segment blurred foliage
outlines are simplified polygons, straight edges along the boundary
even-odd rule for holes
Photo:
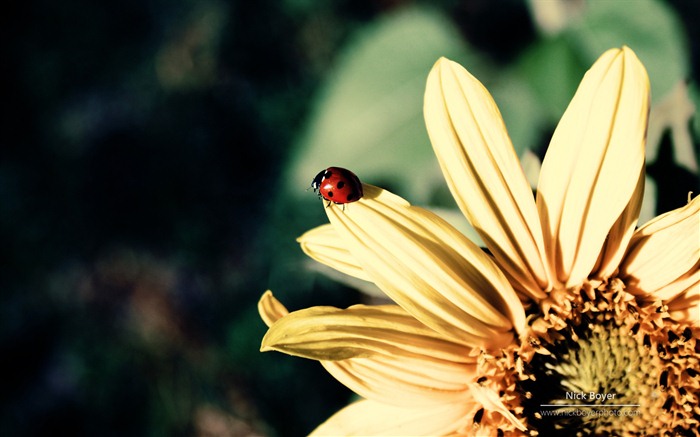
[[[3,63],[0,178],[0,290],[0,342],[6,362],[0,410],[0,435],[182,436],[303,435],[347,402],[351,395],[316,363],[257,350],[266,328],[256,314],[256,299],[269,287],[291,310],[316,305],[346,306],[364,299],[356,291],[317,272],[299,251],[294,238],[326,220],[323,208],[313,194],[304,191],[317,171],[330,164],[352,167],[365,181],[390,188],[413,202],[447,209],[454,206],[441,180],[421,119],[423,86],[430,67],[439,55],[457,59],[485,83],[498,103],[519,154],[529,149],[541,157],[552,131],[586,68],[609,46],[627,44],[639,54],[650,72],[655,100],[677,108],[698,101],[698,3],[679,0],[626,2],[582,1],[543,3],[575,5],[552,22],[537,14],[536,2],[472,0],[411,1],[256,1],[51,2],[38,0],[12,5],[2,16]],[[698,116],[677,110],[672,117],[657,117],[658,149],[647,168],[657,187],[659,212],[682,205],[689,190],[697,190]],[[680,80],[688,81],[690,93],[664,100]],[[690,147],[677,147],[678,138],[689,138]]]
[[[359,31],[349,43],[331,72],[325,88],[316,100],[307,135],[300,138],[298,147],[303,150],[292,164],[292,187],[308,183],[308,176],[331,164],[361,170],[365,178],[400,187],[407,186],[410,193],[425,201],[430,193],[425,191],[443,180],[433,155],[423,121],[422,104],[426,73],[441,55],[472,64],[479,61],[476,56],[471,56],[460,37],[457,29],[444,14],[425,8],[405,8],[381,18]],[[396,163],[396,156],[404,156],[403,165]],[[422,178],[415,178],[416,173],[422,174]]]

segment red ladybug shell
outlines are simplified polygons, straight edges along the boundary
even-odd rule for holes
[[[318,173],[311,183],[311,187],[322,197],[326,200],[338,204],[345,204],[357,201],[363,196],[363,192],[362,185],[358,177],[352,172],[344,168],[336,167],[330,167]]]

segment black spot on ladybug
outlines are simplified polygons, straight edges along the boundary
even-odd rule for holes
[[[347,197],[348,202],[350,202],[355,200],[358,198],[358,194],[357,193],[353,191]],[[339,186],[338,188],[340,188]]]
[[[336,186],[337,189],[342,189],[345,185],[346,184],[342,181],[339,181]]]
[[[332,191],[328,191],[326,194],[327,197],[331,197],[331,198],[333,197],[333,193]]]

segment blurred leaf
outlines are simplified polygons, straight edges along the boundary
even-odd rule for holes
[[[530,148],[535,148],[539,146],[540,136],[539,129],[547,118],[544,106],[541,100],[520,74],[511,69],[507,69],[500,73],[492,84],[486,86],[492,94],[500,110],[510,137],[517,154],[522,157],[523,153]]]
[[[504,115],[514,142],[523,141],[522,146],[536,150],[547,145],[539,136],[555,126],[568,105],[584,73],[602,53],[611,48],[627,45],[635,51],[647,68],[652,86],[652,93],[657,100],[667,94],[678,81],[684,78],[687,70],[687,52],[681,26],[673,12],[666,5],[653,0],[641,0],[633,3],[635,9],[644,13],[629,14],[631,3],[600,0],[592,0],[585,3],[585,11],[578,20],[574,19],[568,28],[555,36],[544,37],[529,47],[514,66],[506,70],[505,78],[512,74],[512,82],[504,82],[521,95],[521,102],[499,105],[509,111],[517,111],[517,116]],[[515,92],[494,87],[493,91],[499,102],[507,99]],[[528,102],[528,88],[531,98]]]
[[[685,79],[688,71],[687,61],[688,57],[682,24],[672,10],[664,3],[654,0],[621,1],[591,0],[587,2],[587,10],[582,20],[572,26],[567,34],[571,37],[574,46],[584,55],[586,64],[590,65],[607,49],[626,45],[633,49],[645,66],[649,75],[654,99],[664,97],[678,81]]]
[[[426,9],[408,8],[388,15],[361,30],[348,44],[319,96],[306,131],[297,144],[298,153],[291,165],[289,178],[300,194],[320,170],[332,165],[350,168],[362,179],[370,183],[383,185],[416,202],[425,202],[437,184],[444,184],[425,130],[422,112],[425,83],[430,68],[441,55],[461,62],[472,71],[478,69],[479,61],[464,45],[461,37],[450,21],[440,13]]]
[[[638,223],[638,227],[646,223],[657,215],[656,207],[657,205],[656,198],[657,200],[657,186],[653,178],[652,178],[647,175],[645,178],[645,184],[642,205],[639,216]]]
[[[688,86],[688,95],[690,100],[694,106],[694,112],[691,123],[691,127],[693,134],[696,139],[700,139],[700,89],[696,82],[691,82]]]
[[[669,131],[673,149],[673,159],[676,164],[692,173],[698,173],[698,160],[694,149],[692,135],[692,123],[696,110],[697,105],[692,102],[691,91],[683,80],[677,83],[673,90],[662,99],[657,99],[650,112],[647,140],[647,148],[646,159],[648,164],[656,161],[662,141],[663,135]]]
[[[528,83],[534,98],[531,102],[524,101],[515,106],[520,106],[519,113],[525,124],[521,129],[526,132],[528,123],[544,123],[553,126],[557,124],[572,97],[587,67],[565,38],[561,37],[556,37],[549,39],[544,39],[533,45],[523,55],[515,66],[513,74],[521,78],[521,87]],[[547,145],[534,143],[540,138],[533,137],[525,139],[533,142],[522,145],[535,149]],[[532,137],[539,131],[531,126],[529,132]],[[523,90],[521,94],[526,95],[527,91]],[[538,126],[543,129],[550,126]],[[535,116],[541,114],[541,119]]]
[[[573,21],[582,15],[585,9],[586,5],[585,1],[557,0],[529,0],[527,3],[530,9],[533,23],[541,34],[551,36],[558,34],[565,29]]]

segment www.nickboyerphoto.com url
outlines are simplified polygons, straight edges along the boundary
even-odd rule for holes
[[[631,417],[641,415],[641,413],[638,409],[632,408],[559,408],[557,409],[543,409],[539,411],[540,417]]]

